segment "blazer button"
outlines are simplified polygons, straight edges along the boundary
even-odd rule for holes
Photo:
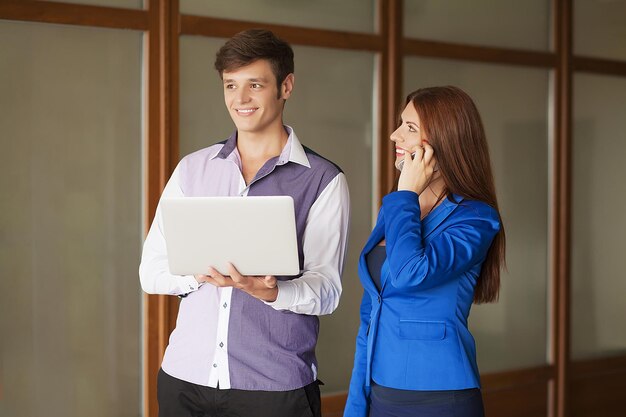
[[[382,300],[380,295],[379,297],[378,295],[378,299],[377,300],[379,304],[380,304]]]

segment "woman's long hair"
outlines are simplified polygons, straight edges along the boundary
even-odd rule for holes
[[[414,105],[421,123],[420,127],[422,134],[433,148],[446,188],[445,193],[456,194],[468,199],[484,202],[499,212],[486,137],[480,115],[472,99],[461,89],[451,86],[418,89],[407,96],[406,102]],[[500,272],[505,263],[505,230],[500,216],[501,227],[490,246],[475,288],[474,303],[485,303],[497,301],[500,287]]]

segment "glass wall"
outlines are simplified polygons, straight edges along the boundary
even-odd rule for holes
[[[0,341],[0,416],[15,417],[113,417],[139,416],[141,412],[141,359],[140,292],[137,273],[142,238],[141,219],[141,106],[142,88],[141,73],[142,33],[136,32],[1,21],[0,26],[0,109],[1,142],[0,211]]]
[[[548,50],[550,45],[550,18],[551,2],[547,0],[529,0],[521,2],[514,0],[474,0],[470,1],[448,0],[404,0],[404,33],[406,37],[476,45],[538,50]]]
[[[417,58],[405,58],[404,75],[404,95],[418,88],[441,85],[454,85],[463,89],[474,99],[483,119],[490,150],[500,208],[507,234],[507,272],[503,274],[500,301],[495,304],[473,306],[470,318],[470,327],[477,341],[479,367],[483,373],[547,364],[547,340],[548,322],[547,299],[548,265],[548,175],[549,171],[548,108],[549,72],[545,70]]]
[[[215,55],[226,39],[187,36],[181,36],[179,46],[180,54],[180,141],[179,146],[181,158],[190,153],[226,139],[231,135],[235,128],[225,107],[222,83],[217,72],[214,68]]]
[[[571,273],[572,281],[571,334],[573,359],[583,359],[600,356],[626,355],[626,329],[623,323],[626,313],[626,229],[624,181],[626,177],[626,122],[624,118],[624,98],[626,94],[626,79],[599,75],[575,74],[574,79],[574,113],[573,130],[572,234]]]
[[[182,14],[205,16],[265,23],[282,24],[293,26],[343,31],[362,32],[374,32],[375,24],[375,0],[318,0],[314,1],[306,0],[244,0],[232,1],[180,0],[180,10]]]
[[[320,364],[320,377],[326,384],[323,388],[325,392],[344,390],[348,384],[353,361],[354,346],[358,323],[358,311],[362,291],[356,271],[359,252],[372,227],[372,165],[374,70],[375,56],[371,53],[294,46],[295,58],[295,92],[286,104],[285,122],[294,128],[300,140],[307,146],[339,165],[346,174],[350,188],[352,211],[349,251],[343,280],[344,290],[339,309],[330,317],[322,317],[320,336],[317,353]],[[225,108],[221,81],[213,68],[214,55],[225,40],[181,36],[180,49],[181,67],[180,100],[181,110],[180,146],[181,156],[224,139],[232,133],[234,126]]]
[[[626,61],[626,2],[622,1],[600,0],[573,0],[574,33],[573,40],[574,54],[585,56]]]

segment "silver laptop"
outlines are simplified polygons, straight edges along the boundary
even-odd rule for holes
[[[209,266],[216,268],[221,274],[227,274],[227,262],[231,263],[244,275],[299,275],[299,266],[293,198],[286,196],[255,196],[253,197],[187,197],[163,199],[161,205],[170,272],[175,275],[185,275],[206,274]]]

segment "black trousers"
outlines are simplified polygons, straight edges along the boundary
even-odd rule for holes
[[[251,391],[231,389],[218,389],[194,384],[178,379],[167,374],[161,369],[158,374],[157,393],[159,408],[159,417],[289,417],[321,417],[321,403],[319,385],[318,380],[302,388],[290,391]]]

